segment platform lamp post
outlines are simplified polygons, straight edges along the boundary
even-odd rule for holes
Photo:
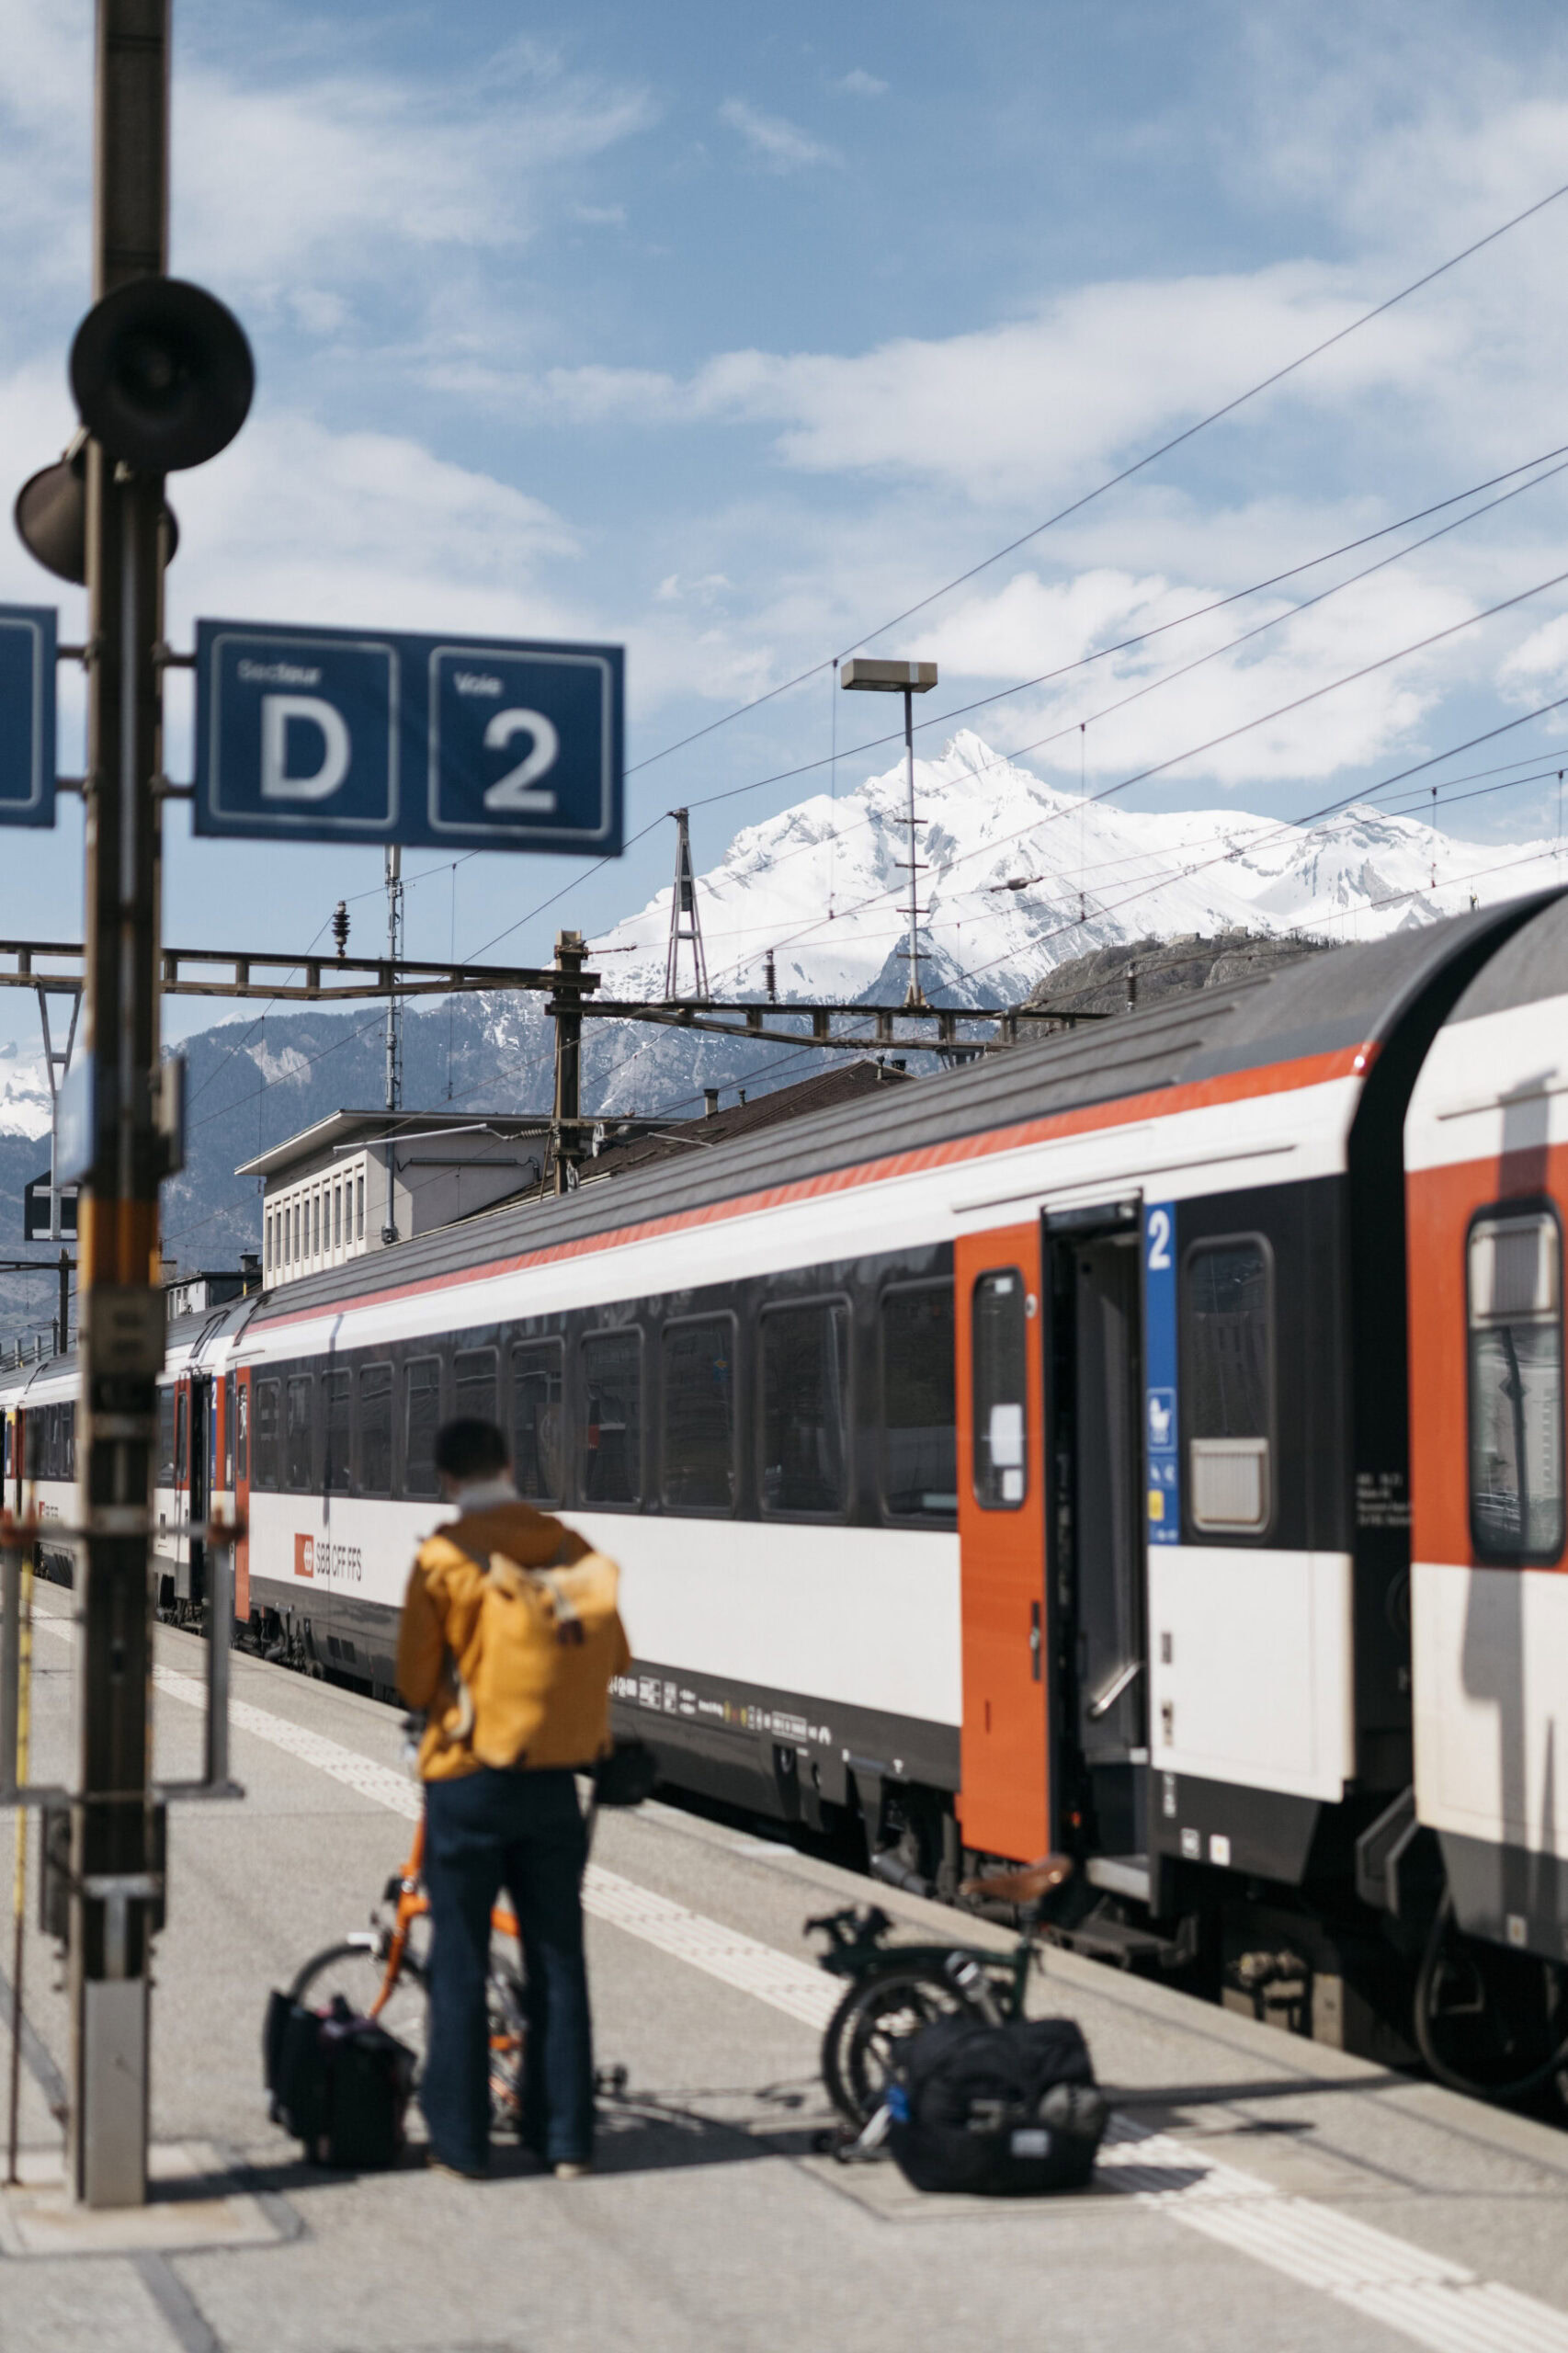
[[[924,869],[916,855],[917,819],[915,814],[913,729],[913,697],[931,690],[937,683],[937,665],[933,662],[915,662],[857,655],[843,663],[839,675],[843,689],[902,694],[903,698],[907,785],[907,827],[909,837],[909,944],[906,951],[910,968],[904,1006],[910,1010],[925,1009],[926,1003],[918,967],[922,958],[918,936],[918,872]]]
[[[56,1184],[79,1182],[79,1361],[75,1732],[70,1778],[70,2171],[74,2198],[92,2207],[141,2205],[147,2194],[150,1943],[165,1894],[148,1758],[152,1645],[149,1575],[158,1377],[165,1357],[165,1307],[159,1285],[158,1188],[179,1161],[182,1067],[161,1061],[159,990],[164,573],[176,540],[164,493],[165,474],[211,459],[239,432],[255,389],[251,350],[235,319],[211,294],[167,277],[170,0],[97,0],[95,40],[94,303],[73,341],[69,375],[82,426],[61,461],[24,484],[15,512],[22,540],[46,568],[88,590],[85,1050],[61,1091]]]

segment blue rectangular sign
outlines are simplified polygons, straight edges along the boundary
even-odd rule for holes
[[[1176,1245],[1176,1211],[1174,1203],[1146,1204],[1144,1211],[1145,1426],[1146,1505],[1148,1537],[1151,1543],[1177,1544],[1181,1540],[1179,1460]]]
[[[55,821],[56,652],[56,614],[53,608],[0,606],[0,824],[51,827]]]
[[[197,623],[197,732],[195,831],[209,836],[398,843],[402,845],[619,855],[622,828],[624,654],[619,647],[429,637],[204,620]]]

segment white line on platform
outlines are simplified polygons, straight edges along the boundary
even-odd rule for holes
[[[1329,2296],[1434,2353],[1568,2353],[1568,2315],[1343,2211],[1282,2190],[1256,2176],[1211,2159],[1188,2142],[1117,2120],[1101,2153],[1098,2177],[1176,2222]],[[594,1864],[585,1881],[585,1907],[595,1915],[812,2027],[824,2026],[842,1989],[820,1971]],[[247,1702],[231,1699],[231,1722],[406,1819],[416,1819],[423,1804],[417,1784],[341,1744]],[[205,1706],[205,1685],[162,1666],[153,1671],[159,1693],[194,1708]],[[72,1622],[40,1612],[37,1624],[71,1640]]]
[[[1181,2138],[1117,2122],[1102,2151],[1098,2174],[1181,2223],[1365,2314],[1437,2353],[1568,2353],[1568,2315],[1494,2282],[1483,2281],[1460,2264],[1407,2243],[1345,2211],[1286,2192],[1254,2176],[1200,2154]]]

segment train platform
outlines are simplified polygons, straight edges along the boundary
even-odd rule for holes
[[[1116,2117],[1091,2189],[1024,2204],[917,2195],[888,2163],[845,2167],[814,2147],[830,2115],[816,2070],[819,2036],[836,1988],[812,1963],[803,1917],[872,1894],[867,1881],[777,1842],[656,1804],[599,1821],[587,1893],[598,2059],[625,2072],[625,2092],[605,2102],[596,2174],[559,2183],[503,2145],[493,2179],[472,2186],[419,2168],[355,2178],[312,2169],[265,2112],[258,2047],[265,1998],[313,1951],[359,1927],[405,1850],[419,1796],[400,1765],[397,1717],[377,1704],[235,1655],[232,1739],[244,1804],[180,1807],[171,1815],[168,1925],[156,1949],[152,2118],[157,2196],[129,2216],[73,2211],[60,2186],[66,2014],[54,1946],[28,1920],[20,2187],[0,2192],[0,2347],[19,2353],[601,2353],[607,2347],[770,2353],[796,2342],[853,2353],[937,2345],[1207,2353],[1219,2347],[1372,2353],[1412,2343],[1443,2353],[1568,2353],[1568,2131],[1502,2113],[1071,1956],[1051,1953],[1030,2006],[1080,2019]],[[36,1643],[34,1775],[62,1769],[74,1655],[69,1596],[42,1589]],[[195,1770],[204,1653],[192,1638],[159,1633],[158,1774]],[[875,1895],[910,1935],[957,1930],[952,1912],[881,1889]],[[11,1820],[0,1816],[0,1888],[11,1886]],[[11,2004],[0,1984],[0,2059]]]

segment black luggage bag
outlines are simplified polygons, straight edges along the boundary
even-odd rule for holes
[[[404,2118],[416,2064],[414,2052],[370,2019],[356,2016],[339,1995],[325,2013],[312,2010],[275,1991],[269,1998],[264,2030],[264,2070],[271,2117],[301,2142],[311,2162],[343,2170],[385,2170],[397,2163],[404,2143]]]
[[[994,2026],[963,2013],[937,2018],[902,2044],[889,2091],[889,2147],[904,2175],[920,2190],[1017,2196],[1083,2187],[1091,2176],[1108,2114],[1081,2029],[1071,2018],[1024,2020]]]

